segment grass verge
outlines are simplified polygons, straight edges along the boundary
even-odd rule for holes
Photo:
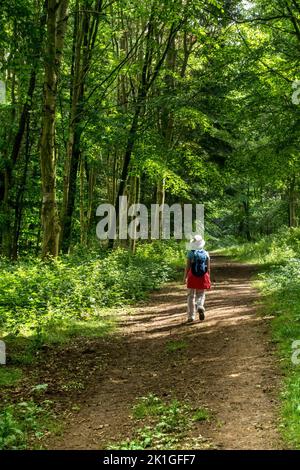
[[[267,237],[256,243],[250,243],[225,249],[223,253],[241,262],[247,261],[260,264],[262,269],[254,285],[259,288],[262,296],[263,314],[273,316],[271,323],[272,337],[277,346],[285,378],[280,396],[281,406],[281,415],[280,428],[285,441],[289,447],[300,450],[300,233],[299,229],[289,231],[284,235]]]
[[[58,428],[55,422],[53,413],[51,410],[52,402],[48,400],[43,401],[40,405],[31,400],[4,406],[0,412],[0,450],[24,450],[31,446],[32,442],[35,449],[39,449],[38,442],[48,434],[58,430]]]

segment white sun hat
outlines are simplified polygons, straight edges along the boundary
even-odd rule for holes
[[[195,235],[190,241],[190,243],[191,249],[198,250],[199,250],[203,249],[205,245],[205,241],[201,235]]]

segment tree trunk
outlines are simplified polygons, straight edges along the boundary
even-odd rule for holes
[[[130,205],[133,204],[139,204],[140,202],[141,188],[140,182],[140,178],[137,176],[133,176],[132,189],[132,200],[130,201]],[[136,228],[138,227],[135,227],[134,236],[130,241],[130,248],[133,254],[136,250]]]
[[[141,115],[145,108],[147,95],[153,83],[155,82],[164,63],[168,52],[177,31],[174,22],[170,29],[166,44],[160,57],[156,63],[152,74],[150,73],[152,61],[152,48],[154,25],[154,15],[152,11],[149,19],[146,37],[146,47],[142,70],[140,83],[131,125],[128,136],[120,182],[116,198],[115,208],[116,212],[116,222],[117,228],[119,221],[119,203],[120,197],[124,195],[126,187],[132,155],[138,131],[139,120]],[[109,240],[108,248],[113,248],[114,244],[114,240]]]
[[[12,244],[12,251],[11,256],[13,260],[17,260],[18,256],[19,240],[21,228],[23,208],[23,202],[26,185],[28,168],[30,156],[30,126],[29,117],[27,118],[26,131],[25,158],[24,168],[22,176],[18,189],[16,198],[15,213],[15,217],[13,237]]]
[[[88,241],[88,235],[91,229],[93,215],[94,213],[93,209],[94,207],[94,191],[96,180],[96,174],[94,166],[92,166],[88,171],[88,166],[86,161],[85,163],[85,169],[87,177],[88,183],[88,193],[87,214],[86,226],[87,238]]]
[[[298,227],[298,213],[297,215],[298,209],[298,194],[296,189],[295,178],[293,178],[290,184],[288,197],[289,207],[289,227]]]
[[[42,185],[42,215],[41,213],[43,231],[42,248],[42,257],[53,256],[58,257],[60,225],[56,200],[56,166],[55,143],[55,122],[57,90],[59,69],[60,69],[67,19],[68,0],[48,0],[47,37],[45,71],[42,127],[40,149]]]
[[[87,230],[86,232],[87,224],[86,220],[85,201],[85,180],[84,176],[85,171],[84,164],[84,160],[83,156],[81,156],[80,163],[80,242],[82,246],[86,246],[87,242]]]
[[[13,198],[9,195],[13,192],[12,190],[14,185],[13,180],[13,171],[19,158],[23,137],[25,132],[26,122],[28,121],[32,105],[32,100],[36,82],[36,71],[32,69],[26,100],[23,106],[19,121],[18,129],[14,139],[13,147],[9,164],[7,164],[0,176],[0,188],[3,187],[2,192],[0,189],[0,203],[6,216],[5,219],[6,221],[1,228],[1,243],[3,247],[3,251],[8,257],[13,256],[12,251],[12,244],[14,243],[13,239],[15,235],[11,233],[12,227],[12,208],[13,204],[11,200]]]
[[[66,159],[64,183],[64,193],[62,215],[61,219],[62,227],[60,243],[63,253],[68,252],[71,243],[72,225],[72,221],[75,205],[77,185],[77,177],[81,155],[80,151],[81,141],[81,123],[83,118],[84,108],[84,100],[85,84],[90,66],[98,30],[100,13],[102,9],[102,0],[96,0],[94,6],[95,16],[91,18],[90,12],[79,13],[80,6],[78,1],[76,7],[76,20],[74,24],[73,45],[73,60],[72,69],[74,73],[74,77],[72,81],[70,94],[71,98],[71,105],[68,146]]]

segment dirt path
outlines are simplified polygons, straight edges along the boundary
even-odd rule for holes
[[[203,323],[197,322],[191,326],[185,325],[185,286],[172,285],[154,294],[146,305],[135,308],[122,322],[118,335],[102,340],[92,341],[89,353],[99,361],[105,358],[106,368],[92,374],[87,392],[80,395],[81,409],[76,415],[70,417],[64,437],[48,444],[51,449],[100,449],[112,441],[119,441],[131,436],[133,424],[130,418],[131,409],[136,399],[151,392],[167,400],[173,398],[190,402],[194,407],[205,406],[212,410],[213,418],[210,423],[196,423],[191,432],[193,436],[203,435],[213,448],[238,449],[281,449],[282,445],[277,429],[277,406],[276,399],[280,385],[280,375],[270,340],[268,320],[256,315],[258,294],[250,285],[250,279],[256,269],[251,266],[230,263],[224,258],[218,257],[213,260],[215,285],[207,300],[207,320]],[[182,340],[188,345],[184,351],[170,352],[166,349],[167,342]]]

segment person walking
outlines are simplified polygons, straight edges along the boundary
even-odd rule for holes
[[[210,278],[211,266],[210,257],[208,252],[204,250],[205,242],[201,235],[195,235],[191,242],[191,248],[188,252],[186,265],[184,275],[184,282],[186,285],[188,290],[187,299],[187,309],[188,323],[194,322],[196,318],[196,312],[198,313],[200,322],[205,320],[205,304],[206,290],[211,289],[211,282]]]

